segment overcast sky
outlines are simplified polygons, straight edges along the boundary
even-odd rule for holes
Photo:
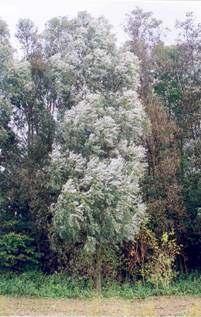
[[[76,15],[78,11],[86,10],[94,16],[104,15],[114,27],[113,31],[115,32],[119,43],[123,42],[125,38],[125,35],[122,30],[122,27],[125,21],[125,15],[138,5],[145,10],[153,12],[155,17],[163,20],[165,26],[171,29],[173,29],[176,19],[181,20],[183,19],[186,11],[193,11],[201,23],[201,1],[175,1],[171,0],[167,1],[161,0],[155,1],[115,0],[0,0],[0,17],[6,21],[9,27],[14,45],[16,45],[14,38],[16,24],[19,18],[31,18],[39,28],[41,30],[47,20],[55,16],[62,16],[66,15],[72,17]],[[167,37],[167,42],[171,43],[175,37],[175,33],[173,33]]]

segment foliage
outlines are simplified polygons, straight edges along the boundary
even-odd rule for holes
[[[93,288],[90,280],[72,278],[64,274],[56,274],[48,276],[36,271],[32,272],[29,272],[18,275],[11,273],[0,275],[0,295],[25,296],[29,296],[55,298],[90,298],[97,295]],[[148,283],[143,284],[142,282],[128,283],[119,283],[115,282],[113,283],[105,281],[103,284],[102,292],[102,296],[108,298],[114,298],[114,297],[127,299],[140,298],[146,298],[152,296],[164,295],[183,296],[189,295],[190,296],[200,296],[201,292],[200,284],[200,275],[197,273],[186,276],[180,276],[166,288],[160,287],[156,288]]]
[[[32,268],[37,266],[38,264],[36,253],[33,248],[31,244],[32,244],[32,240],[26,235],[24,235],[10,232],[8,233],[0,236],[0,268],[1,270],[8,269],[12,271],[22,271],[27,269],[28,268]]]
[[[182,243],[184,246],[185,252],[189,262],[189,266],[194,267],[200,262],[198,254],[200,254],[200,222],[199,218],[200,198],[200,181],[201,177],[200,168],[200,160],[201,156],[200,151],[200,95],[200,72],[201,68],[200,59],[200,24],[195,24],[192,13],[186,13],[186,19],[182,22],[178,22],[177,27],[180,33],[179,38],[176,45],[171,47],[162,46],[156,53],[155,82],[154,89],[162,101],[169,115],[176,123],[179,129],[178,143],[177,147],[181,158],[180,167],[180,181],[184,198],[184,202],[187,212],[187,216],[185,220],[185,226],[188,233]],[[193,246],[196,245],[196,252]]]
[[[16,58],[15,49],[11,46],[9,32],[6,23],[0,19],[0,260],[1,270],[23,271],[38,264],[45,273],[66,272],[75,278],[81,276],[86,279],[96,278],[96,283],[100,285],[101,279],[132,281],[140,279],[149,281],[148,286],[128,286],[128,297],[134,294],[153,294],[152,284],[156,286],[156,293],[174,292],[171,285],[176,270],[185,271],[200,267],[201,230],[201,130],[200,121],[201,25],[196,23],[192,13],[187,13],[185,20],[176,24],[179,34],[177,42],[170,46],[162,42],[163,24],[150,13],[136,7],[127,17],[126,31],[130,39],[118,48],[111,27],[104,17],[95,18],[86,12],[80,12],[75,18],[55,17],[47,22],[41,33],[30,19],[21,19],[17,25],[16,36],[21,47],[20,57]],[[68,296],[80,293],[79,286],[73,286],[73,292],[70,281],[65,291]],[[16,290],[23,294],[24,280],[15,276],[17,285]],[[114,284],[114,293],[122,294],[127,287]],[[56,285],[54,294],[62,294],[63,288]],[[113,293],[112,286],[108,291],[106,286],[105,294]],[[27,295],[33,291],[27,284]],[[42,280],[51,279],[40,275]],[[91,292],[86,287],[86,295]]]
[[[183,202],[182,189],[179,183],[178,176],[181,158],[177,147],[178,145],[177,140],[179,132],[174,122],[170,120],[161,105],[154,101],[150,103],[148,111],[151,124],[151,132],[146,139],[147,149],[147,157],[149,164],[146,176],[143,182],[143,186],[144,194],[146,198],[150,217],[149,224],[159,238],[163,232],[170,232],[174,230],[178,242],[181,243],[182,237],[184,235],[185,229],[184,223],[186,215]]]
[[[65,112],[60,128],[56,152],[53,157],[53,167],[62,169],[67,177],[57,201],[52,207],[54,218],[54,226],[56,234],[59,234],[60,238],[71,243],[82,243],[85,250],[95,255],[97,269],[96,275],[100,280],[102,256],[107,245],[111,243],[116,244],[125,239],[130,239],[137,230],[145,209],[139,193],[139,181],[144,169],[143,157],[144,151],[141,145],[141,139],[146,121],[142,106],[137,97],[136,90],[138,83],[137,66],[132,60],[132,55],[116,48],[109,42],[111,35],[105,42],[105,46],[100,49],[103,53],[94,56],[94,62],[97,68],[91,69],[91,74],[85,73],[84,76],[86,93],[78,103]],[[103,84],[95,94],[91,85],[95,73]],[[118,83],[111,81],[111,78],[116,78],[118,73],[122,73]],[[86,56],[84,51],[83,56],[83,66],[85,66]],[[87,33],[90,25],[87,24],[86,31]],[[113,50],[109,51],[110,46],[113,46]],[[80,34],[80,42],[83,39]],[[95,21],[91,20],[92,26]]]
[[[145,12],[137,6],[131,13],[127,15],[127,19],[125,27],[125,31],[129,36],[129,40],[125,43],[126,47],[128,46],[129,50],[135,54],[139,58],[140,64],[140,85],[139,89],[140,97],[144,100],[148,98],[148,100],[152,92],[153,74],[155,57],[153,52],[157,47],[161,45],[162,22],[154,17],[152,12]]]
[[[135,280],[139,280],[148,281],[156,287],[163,287],[167,288],[170,284],[176,275],[175,266],[175,261],[176,257],[179,253],[180,249],[176,242],[174,233],[172,231],[169,235],[167,232],[162,233],[160,237],[156,236],[154,232],[148,228],[147,224],[143,224],[139,232],[133,241],[129,242],[124,245],[123,253],[121,257],[124,269],[124,274],[129,274],[129,279]]]
[[[141,84],[139,91],[142,99],[145,105],[145,110],[149,119],[150,125],[150,130],[144,141],[146,152],[146,158],[148,163],[146,173],[141,185],[147,207],[148,222],[146,222],[146,232],[145,237],[140,237],[140,242],[144,239],[143,245],[145,249],[141,250],[143,253],[143,258],[149,258],[150,249],[154,250],[156,245],[161,246],[161,237],[165,231],[169,235],[173,229],[175,233],[176,241],[179,245],[183,242],[186,230],[185,226],[186,214],[185,207],[183,201],[183,194],[179,176],[181,163],[181,154],[179,148],[179,142],[180,130],[174,120],[166,111],[165,105],[156,95],[154,89],[158,80],[155,78],[157,54],[163,46],[161,39],[161,32],[162,26],[161,21],[154,18],[151,12],[145,12],[140,9],[136,9],[129,15],[126,27],[130,39],[127,44],[134,53],[138,56],[141,63],[140,72]],[[164,265],[163,248],[157,253]],[[128,253],[128,262],[135,264],[136,260]],[[150,241],[146,241],[147,232],[151,233],[151,237]],[[142,256],[139,251],[136,254],[137,258]],[[139,259],[143,261],[138,265],[144,267],[143,259]],[[162,65],[165,69],[166,58]],[[171,272],[166,264],[167,269],[166,273]],[[182,248],[180,253],[184,254]]]
[[[168,287],[173,279],[177,275],[174,269],[175,257],[179,252],[179,248],[174,237],[173,233],[168,235],[165,231],[159,241],[155,239],[155,243],[153,243],[153,254],[150,260],[141,269],[141,273],[144,278],[158,288],[160,284],[160,286],[165,288],[169,288]]]

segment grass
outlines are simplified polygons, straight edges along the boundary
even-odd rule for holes
[[[18,275],[13,273],[0,273],[0,295],[21,296],[53,298],[92,298],[96,296],[96,294],[93,288],[92,282],[82,279],[74,279],[64,274],[45,275],[39,272],[29,272]],[[195,273],[185,276],[179,276],[168,288],[156,288],[149,284],[143,284],[142,282],[130,283],[117,283],[105,282],[102,289],[102,298],[110,298],[114,297],[127,299],[140,298],[146,298],[152,296],[170,295],[179,296],[201,296],[201,274]]]

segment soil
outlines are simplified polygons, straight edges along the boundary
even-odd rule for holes
[[[187,317],[201,317],[201,297],[155,297],[143,300],[104,299],[93,299],[89,300],[71,299],[59,299],[23,298],[17,298],[0,296],[0,316],[35,316],[70,317],[124,317],[174,317],[178,316]]]

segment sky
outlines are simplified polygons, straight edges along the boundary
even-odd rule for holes
[[[161,19],[166,27],[173,29],[176,19],[183,20],[185,16],[185,12],[193,11],[199,22],[201,22],[201,1],[178,1],[180,0],[175,1],[171,0],[167,1],[163,0],[148,1],[124,0],[0,0],[0,17],[6,21],[9,27],[12,41],[14,46],[18,46],[14,37],[16,24],[20,18],[28,18],[32,19],[39,29],[42,30],[46,21],[53,17],[66,15],[70,17],[76,16],[77,12],[85,10],[92,14],[93,16],[97,17],[101,15],[105,16],[113,26],[113,31],[116,35],[118,43],[123,43],[126,38],[123,30],[123,26],[126,20],[125,16],[137,6],[138,6],[147,11],[152,11],[155,17]],[[173,42],[176,37],[175,31],[167,35],[166,42],[169,44]]]

